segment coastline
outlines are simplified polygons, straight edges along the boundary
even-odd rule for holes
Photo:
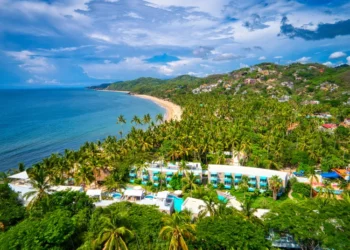
[[[146,99],[151,101],[158,105],[166,110],[164,121],[168,121],[173,120],[180,121],[181,119],[182,113],[182,109],[180,106],[173,103],[169,101],[158,98],[153,96],[147,95],[135,94],[129,91],[124,91],[100,89],[96,89],[95,91],[112,92],[124,93],[129,94],[136,97]]]
[[[133,94],[133,96],[149,100],[164,108],[166,111],[166,113],[164,119],[166,121],[174,120],[177,121],[181,121],[182,111],[181,107],[169,101],[165,100],[152,96],[147,95]]]

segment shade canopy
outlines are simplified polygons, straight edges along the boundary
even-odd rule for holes
[[[29,179],[28,175],[26,171],[24,171],[10,176],[7,178],[17,179],[21,179],[25,180]]]
[[[174,193],[176,195],[182,195],[182,190],[175,190]]]
[[[170,192],[168,191],[161,191],[163,192],[158,192],[157,197],[158,198],[162,199],[166,199],[168,195]]]
[[[143,196],[143,192],[145,191],[141,190],[137,190],[133,189],[131,190],[125,190],[124,194],[125,196],[134,197],[141,197]]]
[[[340,176],[335,172],[329,172],[327,173],[323,173],[321,174],[322,178],[332,178],[330,179],[340,178]]]
[[[86,192],[87,195],[90,196],[101,196],[102,192],[102,190],[100,189],[88,189]]]

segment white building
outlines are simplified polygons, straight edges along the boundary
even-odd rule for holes
[[[240,166],[224,165],[209,164],[208,169],[208,182],[210,183],[215,187],[220,183],[224,184],[226,189],[230,189],[233,185],[237,185],[240,183],[243,176],[247,176],[249,179],[249,191],[253,191],[257,188],[261,190],[266,190],[268,185],[268,180],[273,176],[277,176],[282,179],[282,184],[285,189],[289,179],[288,173],[274,170]]]

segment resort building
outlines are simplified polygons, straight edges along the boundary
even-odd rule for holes
[[[263,192],[268,189],[268,184],[269,180],[272,176],[276,175],[282,179],[283,188],[285,188],[288,182],[288,173],[283,172],[279,171],[258,168],[239,166],[225,165],[221,165],[209,164],[208,169],[208,183],[211,183],[215,188],[220,182],[224,185],[226,189],[231,189],[232,186],[238,186],[244,176],[248,177],[248,183],[249,187],[248,191],[255,191],[256,188]]]
[[[141,172],[141,170],[138,174],[135,168],[130,171],[129,175],[131,183],[134,183],[137,178],[141,180],[144,185],[149,181],[153,182],[153,186],[159,186],[160,178],[164,177],[163,181],[165,181],[166,185],[170,188],[169,183],[174,175],[177,174],[180,176],[184,176],[186,172],[193,173],[198,177],[198,183],[202,183],[202,168],[201,163],[189,162],[186,163],[186,169],[181,171],[180,162],[173,163],[163,164],[159,162],[153,162],[155,163],[150,163],[148,167]]]

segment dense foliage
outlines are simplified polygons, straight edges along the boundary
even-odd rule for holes
[[[266,238],[272,230],[277,237],[290,233],[303,249],[314,249],[318,247],[345,249],[349,244],[350,206],[346,183],[344,187],[343,200],[335,200],[331,192],[320,191],[318,198],[312,198],[313,190],[307,184],[293,183],[292,191],[304,197],[296,200],[276,201],[281,182],[280,178],[271,178],[267,195],[272,194],[268,206],[272,209],[262,221],[255,216],[254,195],[245,194],[248,188],[247,180],[240,183],[238,192],[242,193],[242,211],[237,211],[218,199],[216,191],[209,185],[205,187],[198,182],[195,175],[188,174],[183,178],[176,174],[170,182],[172,189],[182,189],[185,197],[190,196],[204,200],[205,206],[198,218],[194,218],[186,211],[167,216],[152,207],[123,202],[104,208],[95,208],[92,202],[83,192],[50,192],[50,186],[64,184],[105,186],[108,191],[123,189],[129,180],[130,167],[135,167],[137,172],[144,170],[150,161],[200,161],[204,167],[210,163],[225,163],[231,160],[227,155],[227,151],[237,156],[242,165],[273,169],[290,167],[305,171],[311,182],[315,179],[315,166],[327,171],[335,167],[345,168],[350,161],[349,127],[340,126],[332,132],[321,130],[320,126],[325,123],[340,123],[350,115],[350,107],[344,103],[349,95],[349,68],[330,69],[320,65],[306,65],[294,64],[287,66],[260,64],[259,68],[273,72],[262,76],[259,70],[242,69],[223,75],[216,75],[205,78],[184,76],[169,80],[146,78],[109,85],[109,89],[125,90],[167,98],[183,107],[182,121],[163,122],[162,114],[153,119],[148,114],[126,121],[122,115],[116,119],[120,129],[118,137],[108,137],[102,142],[86,143],[77,151],[67,150],[62,154],[53,154],[32,167],[28,172],[34,191],[25,195],[32,198],[25,212],[17,196],[7,185],[6,174],[0,176],[4,184],[0,184],[0,231],[0,249],[204,249],[265,249],[272,244]],[[200,86],[219,82],[217,86],[208,93],[193,94],[192,90]],[[314,99],[321,101],[319,105],[303,105],[303,101]],[[332,114],[331,118],[318,118],[312,115],[323,112]],[[166,189],[165,176],[160,175],[159,189]],[[131,131],[123,131],[123,125],[128,122],[135,124]],[[247,78],[259,79],[259,83],[251,85],[244,83]],[[290,95],[289,101],[279,103],[278,98],[286,94]],[[293,89],[280,84],[284,81],[294,81]],[[140,129],[142,124],[149,125],[147,129]],[[328,186],[323,190],[332,190]]]

